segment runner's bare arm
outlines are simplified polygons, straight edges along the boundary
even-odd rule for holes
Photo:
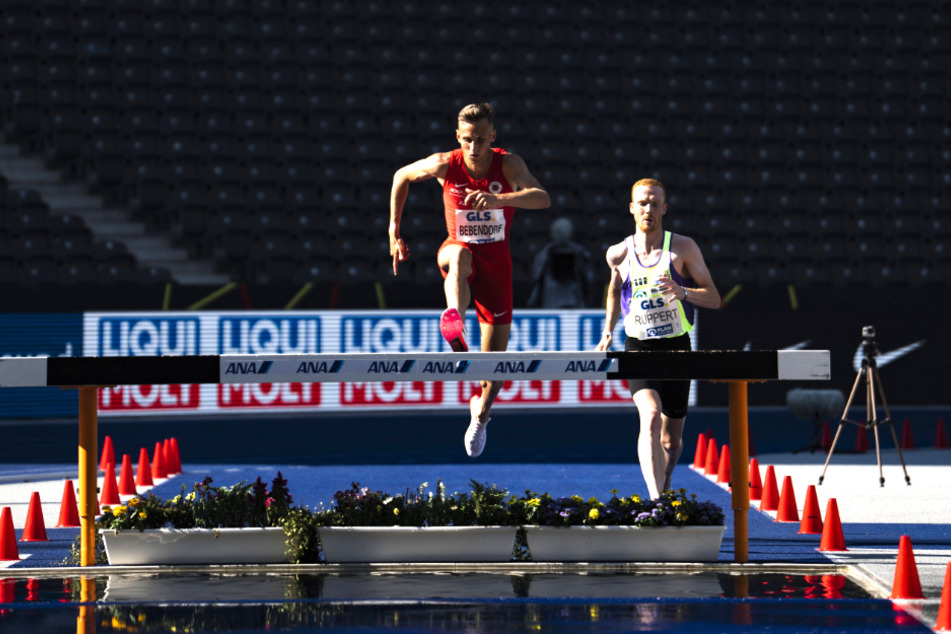
[[[503,159],[503,172],[514,190],[510,193],[496,194],[481,191],[467,190],[465,203],[472,208],[478,210],[503,206],[510,206],[523,209],[544,209],[550,207],[551,201],[547,192],[529,170],[523,159],[515,154],[504,154]]]
[[[682,277],[692,279],[695,285],[686,289],[686,300],[699,307],[717,309],[721,303],[721,297],[716,287],[699,247],[693,239],[683,235],[675,234],[672,239],[671,249],[672,253],[672,264]],[[672,280],[668,280],[673,289],[673,293],[679,300],[684,298],[684,287],[678,287]]]
[[[398,263],[409,258],[410,252],[408,247],[400,236],[400,223],[403,209],[408,193],[410,183],[420,182],[434,178],[443,179],[448,169],[450,153],[437,153],[400,168],[394,175],[391,193],[389,232],[390,253],[393,259],[393,273],[397,275]]]
[[[619,269],[627,254],[624,242],[610,246],[606,254],[606,259],[611,272],[607,292],[605,324],[601,339],[596,347],[596,351],[605,351],[610,348],[613,337],[613,332],[621,312],[620,298],[623,281]]]

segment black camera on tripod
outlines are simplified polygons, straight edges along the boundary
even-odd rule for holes
[[[864,355],[868,359],[880,355],[875,338],[876,334],[875,327],[870,325],[862,327],[862,343]]]
[[[890,432],[904,473],[906,484],[911,484],[897,435],[884,393],[875,358],[880,355],[875,338],[876,332],[874,326],[869,325],[862,328],[862,340],[861,344],[864,356],[851,391],[845,405],[842,417],[828,453],[823,470],[818,482],[822,484],[844,424],[849,424],[869,429],[873,432],[876,448],[876,457],[878,464],[880,486],[884,486],[885,481],[882,469],[878,430],[878,426],[885,422]],[[869,420],[860,422],[848,419],[849,411],[858,392],[860,383],[865,379],[866,411]],[[885,414],[885,419],[878,419],[876,400],[880,400]]]

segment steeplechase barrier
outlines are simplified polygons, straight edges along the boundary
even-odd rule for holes
[[[98,462],[98,389],[120,385],[203,384],[295,382],[515,380],[606,380],[617,379],[704,380],[728,383],[735,562],[748,562],[749,463],[747,394],[748,382],[822,380],[830,379],[830,352],[822,350],[744,351],[721,351],[563,352],[478,352],[460,353],[215,355],[136,357],[48,357],[0,359],[0,388],[57,386],[79,390],[79,506],[81,526],[81,566],[94,565],[95,523]]]

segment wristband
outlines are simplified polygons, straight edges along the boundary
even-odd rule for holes
[[[686,287],[682,287],[684,291],[684,297],[679,301],[683,302],[687,300],[688,296],[688,290]]]

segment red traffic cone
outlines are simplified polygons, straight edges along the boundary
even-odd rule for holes
[[[779,501],[776,520],[774,521],[781,522],[799,522],[800,520],[795,496],[791,476],[787,475],[784,479]]]
[[[153,454],[152,469],[152,474],[153,480],[158,479],[166,479],[168,476],[163,453],[163,446],[161,442],[156,442]]]
[[[815,485],[808,485],[802,520],[798,534],[821,534],[823,526],[818,503]]]
[[[818,551],[847,551],[844,538],[841,522],[839,516],[836,499],[831,497],[828,501],[825,519],[819,548]]]
[[[829,421],[825,420],[823,424],[821,436],[821,447],[823,450],[827,450],[831,449],[832,443],[832,437],[830,425]]]
[[[777,511],[779,506],[778,487],[774,467],[770,464],[766,469],[760,505],[760,510],[765,511]]]
[[[901,535],[892,592],[890,599],[924,599],[922,591],[910,537],[906,535]]]
[[[724,483],[729,485],[731,481],[731,461],[729,448],[727,444],[724,444],[721,449],[721,454],[719,460],[717,478],[717,483]]]
[[[0,560],[5,561],[19,560],[18,548],[13,525],[11,509],[8,507],[4,507],[0,513]]]
[[[943,418],[937,420],[937,423],[934,442],[934,448],[949,448],[949,444]]]
[[[115,475],[115,464],[109,463],[105,469],[105,473],[99,501],[99,505],[108,505],[112,506],[121,504],[118,488]]]
[[[855,452],[863,453],[869,450],[869,443],[866,429],[864,423],[858,427],[854,449]]]
[[[707,444],[707,437],[703,432],[699,432],[693,464],[693,468],[697,470],[703,470],[705,466],[705,456]]]
[[[946,631],[951,630],[951,562],[948,562],[944,581],[935,630],[939,631]]]
[[[135,486],[153,486],[152,471],[150,464],[147,450],[143,447],[141,448],[138,462]]]
[[[58,522],[55,527],[78,527],[81,525],[78,513],[78,507],[75,495],[74,486],[72,480],[67,480],[65,483]]]
[[[111,436],[106,435],[104,440],[99,467],[100,470],[105,470],[107,464],[111,463],[116,465],[113,443]]]
[[[910,420],[906,418],[903,422],[901,441],[901,449],[916,449],[912,433]]]
[[[758,459],[752,458],[750,462],[749,472],[750,496],[751,501],[760,501],[762,497],[762,483],[760,475]]]
[[[177,439],[173,437],[170,440],[170,446],[173,470],[170,468],[169,472],[172,473],[178,474],[182,473],[182,467],[179,450]]]
[[[123,454],[123,456],[118,485],[119,495],[129,495],[133,496],[137,494],[135,487],[135,480],[133,474],[131,463],[131,457],[127,454]]]
[[[182,473],[182,458],[178,451],[178,441],[174,438],[168,438],[168,446],[172,453],[172,463],[169,468],[168,473]]]
[[[49,541],[46,532],[39,492],[32,492],[23,534],[20,541],[24,542],[43,541]]]
[[[704,474],[708,476],[716,476],[718,471],[718,454],[716,441],[712,437],[708,439],[708,445],[705,457],[706,461]]]
[[[162,452],[163,460],[165,467],[166,477],[171,473],[170,452],[170,443],[168,438],[162,440]]]

